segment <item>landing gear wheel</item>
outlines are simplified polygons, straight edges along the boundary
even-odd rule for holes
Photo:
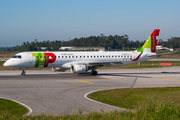
[[[25,75],[25,71],[23,70],[21,74],[22,75],[24,76]]]
[[[91,71],[92,76],[93,75],[97,75],[97,71]]]

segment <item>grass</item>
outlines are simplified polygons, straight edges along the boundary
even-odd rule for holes
[[[27,117],[19,117],[8,114],[4,114],[4,116],[0,116],[0,119],[4,119],[5,120],[9,119],[12,120],[16,119],[23,120],[179,120],[180,118],[180,106],[177,106],[169,104],[162,103],[158,103],[155,101],[148,101],[146,105],[139,105],[138,108],[133,111],[128,112],[126,111],[121,112],[119,111],[115,111],[107,112],[102,110],[101,112],[89,112],[89,114],[82,115],[80,114],[68,115],[64,115],[60,117],[56,116],[48,116],[44,115],[32,117],[33,116]]]
[[[0,116],[4,115],[5,114],[11,114],[15,116],[21,116],[25,114],[28,110],[24,107],[20,105],[19,104],[14,102],[10,100],[2,99],[0,97]],[[1,116],[0,118],[1,120]]]
[[[101,112],[89,112],[89,114],[82,115],[80,114],[69,115],[65,115],[60,117],[48,116],[44,115],[33,117],[29,117],[19,118],[17,119],[26,120],[30,120],[28,119],[37,120],[153,120],[176,120],[180,119],[180,106],[173,106],[175,105],[161,103],[159,104],[155,101],[150,101],[144,106],[140,105],[136,110],[129,112],[117,112],[119,111],[106,112],[102,110]]]
[[[64,115],[59,117],[57,116],[45,116],[47,115],[35,116],[36,117],[30,116],[22,117],[7,113],[0,114],[0,119],[7,119],[14,120],[12,119],[29,120],[153,120],[180,120],[180,87],[170,87],[166,88],[140,88],[124,89],[120,89],[101,91],[90,94],[89,97],[91,97],[101,99],[102,102],[107,100],[105,99],[109,99],[107,103],[109,104],[111,103],[118,106],[123,107],[123,104],[126,104],[126,108],[130,108],[134,110],[132,111],[112,111],[108,112],[108,111],[101,110],[101,112],[90,112],[87,114],[82,114],[83,111],[79,108],[79,113],[78,113],[71,115]]]
[[[122,89],[118,89],[110,90],[100,91],[93,93],[88,96],[89,97],[98,101],[123,108],[132,109],[136,109],[139,104],[141,104],[145,103],[149,100],[155,100],[160,103],[171,103],[176,105],[180,105],[180,87],[174,87],[170,88],[168,87],[166,88],[136,88]]]

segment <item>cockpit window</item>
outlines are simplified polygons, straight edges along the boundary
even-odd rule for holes
[[[21,58],[21,55],[15,55],[11,58]]]

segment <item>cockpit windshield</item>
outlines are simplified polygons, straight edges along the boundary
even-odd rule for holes
[[[21,58],[21,55],[15,55],[11,58]]]

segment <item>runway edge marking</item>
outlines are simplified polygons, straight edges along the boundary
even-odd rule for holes
[[[91,99],[87,97],[89,94],[99,91],[106,90],[112,90],[110,89],[101,89],[97,90],[91,91],[85,94],[84,97],[89,100],[93,102],[94,102],[108,106],[113,107],[117,109],[119,109],[123,111],[131,111],[131,110],[123,108],[118,107],[104,103]],[[115,89],[114,87],[113,89]]]
[[[7,99],[17,103],[27,108],[29,111],[22,116],[27,116],[25,115],[30,116],[32,112],[32,109],[28,106],[21,102],[11,99],[3,97],[0,97],[0,98],[5,99]]]

